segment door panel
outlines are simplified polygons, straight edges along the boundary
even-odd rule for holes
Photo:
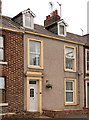
[[[37,81],[29,81],[29,95],[30,93],[29,98],[29,111],[34,111],[32,112],[37,111],[38,111],[38,90]]]

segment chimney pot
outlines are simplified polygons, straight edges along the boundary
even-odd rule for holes
[[[46,16],[46,21],[48,18],[48,16]]]
[[[58,11],[56,9],[55,11],[55,15],[58,15]]]
[[[52,12],[51,15],[46,16],[46,20],[44,22],[44,26],[46,27],[58,21],[60,21],[60,16],[58,15],[58,11],[56,10]]]
[[[50,15],[48,15],[48,20],[50,17]]]
[[[55,11],[53,11],[53,17],[55,15]]]

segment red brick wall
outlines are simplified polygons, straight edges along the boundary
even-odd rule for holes
[[[8,107],[3,107],[3,111],[5,112],[9,112],[9,111],[11,112],[16,110],[20,110],[20,111],[24,109],[24,50],[23,39],[23,35],[19,33],[16,33],[7,31],[3,31],[2,33],[5,37],[4,45],[5,47],[5,62],[9,63],[6,65],[2,65],[2,76],[6,76],[6,103],[8,103]]]

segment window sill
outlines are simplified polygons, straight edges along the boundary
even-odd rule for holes
[[[37,69],[43,69],[43,67],[35,66],[28,66],[28,68]]]
[[[0,62],[0,64],[5,65],[7,65],[7,62]]]
[[[64,71],[69,72],[76,72],[76,70],[65,69]]]
[[[0,103],[0,106],[8,106],[8,103]]]
[[[59,37],[60,36],[66,37],[66,34],[62,34],[58,33]]]
[[[77,105],[74,103],[65,103],[66,106],[73,105]]]

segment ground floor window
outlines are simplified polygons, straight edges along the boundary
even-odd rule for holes
[[[66,78],[65,81],[65,104],[75,104],[76,98],[76,80],[74,79]]]
[[[5,77],[1,77],[0,75],[0,103],[4,103],[5,101]]]

